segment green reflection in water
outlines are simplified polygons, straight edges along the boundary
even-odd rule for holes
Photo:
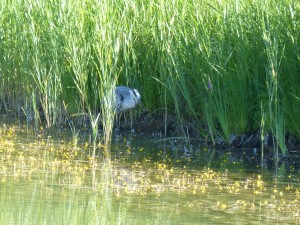
[[[164,193],[159,196],[150,194],[144,196],[134,195],[124,195],[117,197],[112,190],[105,190],[108,192],[96,192],[79,189],[71,189],[63,187],[48,186],[44,184],[29,182],[12,181],[1,184],[0,198],[1,206],[1,224],[260,224],[264,223],[271,224],[281,223],[288,224],[295,224],[299,223],[299,207],[298,198],[294,198],[292,192],[283,198],[275,193],[254,195],[251,191],[234,194],[227,192],[221,192],[213,189],[204,195],[198,194],[186,194]]]
[[[193,170],[179,165],[167,164],[162,161],[143,160],[128,162],[131,152],[135,156],[144,151],[137,149],[135,153],[134,147],[125,147],[118,152],[128,153],[127,157],[116,157],[111,161],[103,161],[99,158],[93,159],[89,156],[89,147],[87,143],[78,144],[41,136],[37,138],[13,129],[2,129],[0,143],[0,224],[7,224],[265,224],[300,224],[299,208],[300,190],[298,179],[295,174],[289,175],[279,183],[275,183],[269,173],[257,174],[242,172],[235,172],[228,170],[215,171],[210,169],[200,170]],[[97,162],[94,166],[93,160]]]

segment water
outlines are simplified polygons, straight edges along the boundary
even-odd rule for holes
[[[111,148],[112,152],[112,159],[104,161],[99,157],[93,161],[90,156],[90,147],[84,140],[76,143],[65,133],[51,137],[42,133],[38,135],[15,128],[11,129],[1,127],[0,150],[0,224],[300,224],[300,190],[298,173],[287,173],[279,179],[273,178],[273,171],[260,172],[255,159],[247,156],[228,152],[223,154],[199,147],[194,145],[191,152],[191,144],[155,142],[155,138],[140,134],[124,134],[122,138],[115,139]],[[194,154],[201,154],[203,161],[195,161]],[[100,150],[97,155],[102,155]]]

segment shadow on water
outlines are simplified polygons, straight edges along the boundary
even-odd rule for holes
[[[236,148],[232,147],[224,148],[220,148],[212,146],[208,146],[197,140],[186,140],[182,138],[171,138],[163,139],[159,133],[143,134],[136,134],[132,132],[123,132],[122,135],[115,135],[112,144],[112,155],[116,158],[123,158],[131,162],[149,160],[161,163],[168,163],[174,166],[184,166],[187,168],[196,169],[211,168],[223,171],[227,169],[236,170],[236,171],[243,170],[248,172],[257,173],[264,171],[271,172],[275,171],[274,164],[274,155],[270,152],[265,151],[263,155],[261,148]],[[288,172],[296,172],[299,168],[299,158],[291,155],[280,157],[277,174],[281,176]]]

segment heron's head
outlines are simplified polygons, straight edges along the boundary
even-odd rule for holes
[[[134,89],[132,89],[134,96],[134,98],[137,104],[138,104],[142,107],[143,111],[146,111],[145,107],[142,102],[141,99],[140,92],[139,94],[138,90]]]
[[[139,90],[133,89],[132,89],[134,96],[134,98],[137,103],[141,103],[141,97],[139,92],[137,91]]]

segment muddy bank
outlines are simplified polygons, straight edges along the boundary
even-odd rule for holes
[[[198,141],[208,145],[214,145],[220,149],[233,148],[237,149],[242,148],[256,148],[258,149],[263,147],[266,150],[271,151],[277,147],[276,138],[269,132],[262,137],[259,131],[248,132],[243,134],[231,134],[228,141],[225,140],[221,137],[216,137],[212,141],[210,136],[203,137],[198,130],[195,129],[195,126],[187,123],[181,127],[177,125],[175,119],[171,119],[167,121],[161,120],[156,120],[154,119],[149,121],[143,121],[135,122],[131,124],[127,123],[122,123],[121,126],[124,131],[133,130],[140,133],[152,133],[159,134],[163,137],[186,137],[191,138]],[[292,134],[287,134],[285,138],[285,142],[288,153],[293,154],[300,154],[300,139]],[[281,152],[280,148],[278,152]]]
[[[243,134],[231,134],[227,141],[218,135],[212,140],[211,136],[205,131],[206,129],[204,124],[200,127],[192,122],[185,121],[183,124],[179,125],[177,118],[174,116],[169,116],[168,120],[160,119],[156,119],[146,114],[132,119],[128,117],[121,120],[120,127],[115,124],[114,132],[133,132],[137,134],[145,133],[149,136],[154,136],[157,138],[171,138],[183,140],[189,139],[189,143],[196,145],[206,146],[210,148],[214,147],[220,151],[229,149],[233,150],[256,149],[257,152],[263,149],[264,154],[274,157],[275,153],[278,152],[278,157],[282,159],[285,158],[296,158],[300,157],[300,139],[292,134],[287,134],[285,138],[286,154],[281,154],[283,153],[277,145],[275,137],[270,133],[266,133],[262,138],[259,131],[248,132]],[[1,112],[2,122],[14,122],[18,121],[19,123],[34,127],[34,122],[33,118],[29,117],[22,113],[11,110],[11,111],[2,109]],[[58,129],[69,129],[72,127],[79,129],[89,130],[90,124],[89,120],[86,116],[76,117],[65,118]],[[42,126],[45,126],[45,119],[42,111],[41,110],[39,121]],[[101,125],[99,122],[99,130],[103,130]],[[202,129],[202,133],[198,131]]]
[[[267,133],[262,138],[259,131],[255,131],[242,134],[231,134],[228,141],[226,141],[221,137],[215,137],[213,141],[209,136],[204,137],[190,124],[185,124],[184,128],[180,128],[177,124],[175,119],[171,119],[166,122],[162,120],[141,121],[131,124],[122,123],[122,128],[125,132],[132,130],[139,133],[147,133],[162,138],[166,138],[172,140],[172,138],[177,139],[177,145],[181,145],[182,152],[184,152],[193,158],[197,157],[194,152],[190,151],[186,141],[183,137],[189,138],[188,144],[195,146],[205,146],[209,149],[216,149],[218,155],[229,154],[229,160],[239,162],[247,162],[256,166],[262,166],[266,169],[274,168],[274,164],[280,164],[284,163],[286,168],[289,168],[293,170],[300,170],[300,140],[294,134],[287,134],[285,139],[286,153],[283,152],[277,144],[275,138],[271,133]]]
[[[236,134],[232,133],[229,138],[226,140],[219,136],[215,136],[213,140],[209,134],[205,124],[199,126],[191,121],[186,121],[179,125],[177,118],[174,116],[169,116],[167,120],[156,118],[149,116],[148,112],[133,118],[128,117],[123,117],[120,124],[120,127],[115,124],[114,130],[125,131],[133,131],[137,133],[145,133],[162,137],[160,138],[184,137],[208,146],[214,146],[220,149],[225,149],[230,148],[239,149],[252,148],[263,149],[271,154],[277,148],[279,153],[283,152],[277,146],[276,139],[269,131],[263,137],[258,130],[241,134]],[[89,129],[90,125],[90,119],[86,116],[78,116],[72,117],[66,117],[60,121],[60,128],[66,128],[75,127],[78,129]],[[300,156],[300,139],[293,134],[286,134],[285,139],[287,154]],[[33,125],[34,121],[32,117],[28,117],[23,113],[19,113],[12,110],[5,113],[4,114],[2,109],[2,118],[6,120],[13,121],[19,120],[23,124],[27,123]],[[45,120],[43,111],[41,109],[39,116],[40,116],[39,120],[42,125],[45,125]],[[102,130],[102,126],[99,122],[99,130]]]

